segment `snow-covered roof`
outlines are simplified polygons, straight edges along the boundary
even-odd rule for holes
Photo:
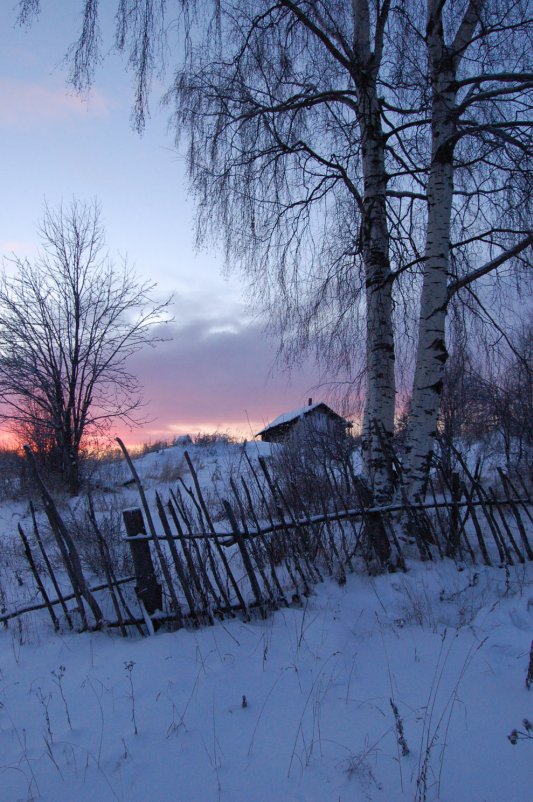
[[[259,436],[268,431],[281,425],[289,423],[298,419],[302,419],[304,416],[320,407],[324,408],[325,413],[340,418],[340,417],[323,402],[318,402],[309,405],[303,406],[299,408],[282,414],[277,417],[255,436]]]

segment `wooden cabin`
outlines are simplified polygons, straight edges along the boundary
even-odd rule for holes
[[[256,435],[266,442],[282,442],[287,439],[289,434],[296,431],[297,427],[308,427],[316,431],[325,433],[329,431],[333,433],[344,432],[353,425],[323,402],[313,403],[310,398],[308,405],[282,414],[276,418]]]

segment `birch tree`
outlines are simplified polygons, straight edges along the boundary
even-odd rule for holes
[[[366,311],[366,397],[365,429],[368,474],[377,498],[389,495],[389,477],[376,429],[386,438],[392,436],[395,403],[391,273],[387,211],[386,145],[379,95],[379,78],[390,3],[384,3],[377,16],[367,1],[302,3],[282,2],[223,3],[218,40],[193,50],[187,66],[178,73],[168,96],[176,105],[175,128],[187,132],[189,176],[199,204],[200,237],[213,230],[224,240],[228,264],[240,264],[264,300],[265,289],[275,288],[269,310],[290,329],[301,314],[309,334],[339,307],[339,274],[343,277],[349,300],[348,313],[363,305]],[[326,298],[334,303],[329,312]]]
[[[380,73],[391,2],[377,6],[368,0],[250,2],[174,3],[170,9],[152,0],[123,0],[117,7],[116,47],[125,51],[137,77],[133,115],[138,129],[144,126],[151,73],[165,49],[165,30],[170,24],[165,14],[176,12],[181,22],[171,28],[181,33],[185,56],[166,98],[175,105],[175,128],[186,136],[190,182],[199,205],[199,240],[213,232],[223,240],[228,263],[242,267],[262,302],[290,334],[296,320],[312,309],[307,321],[308,341],[325,320],[329,329],[341,306],[353,317],[355,309],[363,310],[366,347],[366,431],[368,473],[378,496],[386,497],[391,488],[379,438],[393,436],[395,399],[391,272],[387,212],[386,144],[380,101]],[[97,4],[85,0],[80,38],[71,50],[72,80],[79,90],[89,85],[98,57],[99,35]],[[38,0],[26,0],[19,5],[23,22],[39,8]],[[328,298],[331,305],[317,303],[317,297]]]
[[[117,5],[116,45],[135,74],[134,123],[141,130],[147,116],[151,77],[162,69],[166,57],[178,50],[174,79],[165,98],[174,107],[173,124],[186,145],[190,183],[198,203],[198,240],[214,235],[223,240],[228,266],[242,268],[251,291],[292,355],[314,344],[327,368],[343,359],[352,370],[351,356],[365,343],[367,473],[379,500],[390,495],[389,475],[380,444],[392,434],[395,398],[395,338],[393,309],[418,330],[412,405],[408,426],[406,471],[414,497],[423,495],[435,438],[446,352],[446,321],[449,304],[465,297],[476,302],[475,284],[525,270],[531,243],[531,5],[529,0],[410,0],[404,4],[381,0],[215,0],[201,4],[190,1],[122,0]],[[70,51],[71,80],[80,91],[90,85],[99,57],[98,3],[82,0],[81,35]],[[23,22],[38,9],[40,0],[21,0]]]
[[[453,296],[530,249],[533,242],[531,219],[532,182],[531,156],[533,68],[531,61],[533,50],[531,3],[523,2],[504,3],[497,0],[470,0],[464,3],[428,0],[423,38],[427,56],[427,81],[430,97],[431,156],[427,176],[427,215],[417,355],[407,442],[407,468],[414,496],[423,496],[434,443],[446,357],[445,328],[447,308]],[[480,253],[490,258],[472,269]],[[467,270],[458,275],[453,269],[467,264]]]

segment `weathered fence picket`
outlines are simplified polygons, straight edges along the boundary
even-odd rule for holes
[[[32,519],[34,537],[37,543],[47,569],[48,574],[52,583],[57,599],[61,606],[68,626],[71,630],[73,627],[72,620],[65,601],[62,596],[60,588],[47,553],[42,541],[38,528],[34,505],[30,501],[30,511]]]
[[[28,540],[20,523],[18,525],[18,532],[23,544],[25,555],[37,585],[43,599],[52,621],[55,632],[59,631],[60,626],[51,603],[36,566]]]

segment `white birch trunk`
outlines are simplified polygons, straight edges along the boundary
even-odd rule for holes
[[[390,469],[386,455],[383,450],[383,443],[393,437],[395,401],[394,346],[392,323],[392,307],[388,237],[385,201],[385,177],[383,148],[372,134],[363,145],[363,161],[365,176],[365,187],[363,233],[363,247],[366,276],[366,299],[367,313],[366,336],[367,372],[367,395],[365,411],[364,430],[366,445],[366,469],[374,494],[376,503],[387,500],[392,492]]]
[[[377,92],[377,78],[380,57],[374,53],[373,66],[369,68],[372,54],[368,0],[353,0],[355,41],[354,46],[360,69],[358,115],[361,133],[364,186],[362,230],[362,243],[366,277],[367,325],[366,330],[367,378],[367,396],[365,409],[364,430],[366,472],[377,503],[388,500],[392,491],[390,470],[381,443],[392,437],[394,425],[395,395],[394,352],[388,230],[386,208],[386,192],[387,182],[381,114]]]
[[[482,0],[471,0],[452,47],[447,47],[444,38],[441,0],[428,0],[428,22],[427,31],[428,53],[432,90],[432,157],[428,186],[428,210],[424,273],[420,312],[417,353],[411,407],[408,424],[405,468],[412,498],[422,498],[425,493],[430,463],[434,447],[447,352],[445,342],[445,326],[448,297],[447,291],[449,260],[450,226],[453,198],[453,136],[455,131],[454,110],[457,95],[453,85],[459,61],[478,22]]]

